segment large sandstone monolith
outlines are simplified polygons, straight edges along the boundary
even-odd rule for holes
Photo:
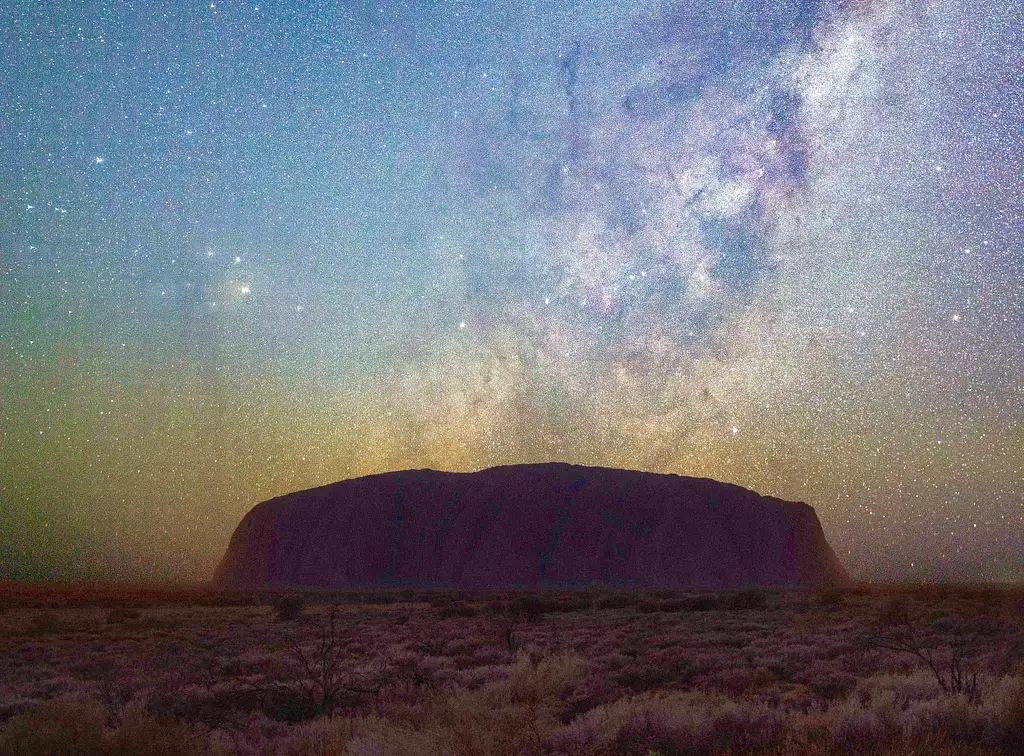
[[[237,528],[213,581],[223,587],[305,586],[329,588],[400,586],[481,588],[588,585],[596,581],[611,585],[707,590],[748,586],[819,586],[849,583],[849,578],[827,542],[814,510],[806,504],[762,496],[741,487],[712,480],[622,470],[553,463],[498,467],[471,473],[407,470],[352,479],[271,499],[254,506]]]

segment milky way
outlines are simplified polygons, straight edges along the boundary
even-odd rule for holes
[[[855,578],[885,580],[1024,580],[1024,8],[1020,2],[755,2],[743,0],[617,3],[191,3],[161,8],[131,3],[7,3],[0,11],[0,366],[3,376],[0,577],[207,578],[243,512],[262,498],[351,476],[408,467],[466,470],[507,463],[555,460],[713,477],[815,505],[832,545]]]

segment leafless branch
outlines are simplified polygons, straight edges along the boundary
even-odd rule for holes
[[[345,668],[347,646],[346,637],[352,629],[350,625],[343,625],[338,616],[337,606],[333,606],[327,616],[316,623],[317,637],[312,647],[304,646],[295,639],[290,640],[288,653],[299,669],[300,675],[294,684],[316,710],[329,715],[339,703],[344,694],[369,695],[378,696],[387,680],[390,665],[387,657],[381,660],[380,667],[375,674],[368,676],[358,674]]]
[[[949,623],[947,632],[939,633],[934,626],[926,627],[923,622],[911,618],[904,606],[890,611],[885,623],[880,627],[874,642],[875,647],[912,656],[923,662],[932,673],[943,692],[949,694],[964,694],[973,700],[977,698],[977,671],[972,662],[980,634],[962,618],[958,618]]]

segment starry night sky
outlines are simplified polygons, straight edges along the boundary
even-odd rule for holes
[[[712,477],[814,505],[833,547],[856,579],[1024,580],[1024,7],[1019,0],[864,1],[762,0],[411,2],[50,2],[11,0],[0,11],[0,578],[207,579],[243,513],[263,498],[352,476],[408,467],[471,470],[498,464],[555,460]]]

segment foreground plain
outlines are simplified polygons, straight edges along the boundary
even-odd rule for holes
[[[534,592],[376,591],[301,593],[225,592],[191,586],[51,585],[0,583],[0,754],[352,754],[579,754],[992,754],[1024,754],[1024,592],[1019,587],[859,585],[846,592],[752,590],[707,594],[593,588]]]

